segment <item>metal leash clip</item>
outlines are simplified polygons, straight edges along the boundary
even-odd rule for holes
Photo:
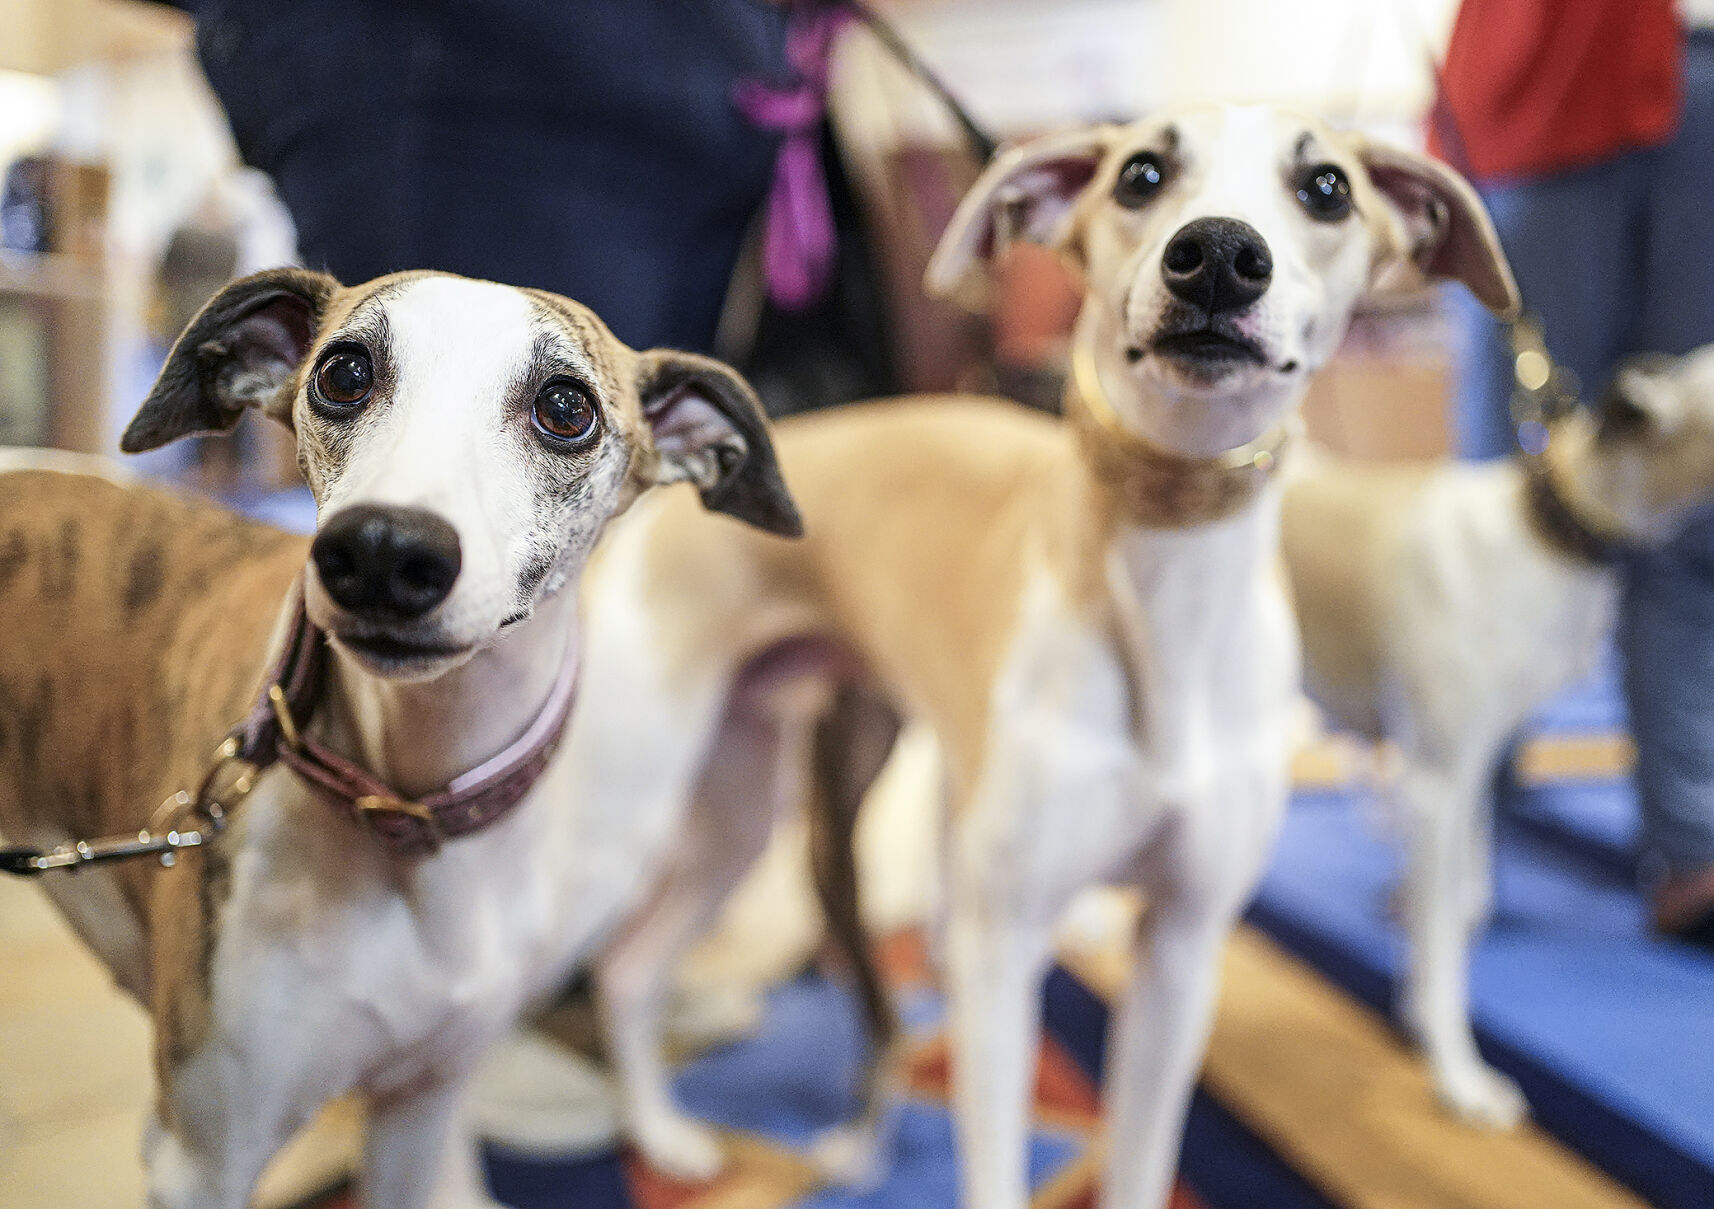
[[[151,855],[158,855],[163,865],[173,865],[178,849],[200,846],[206,840],[202,829],[182,829],[179,824],[197,809],[193,796],[182,790],[168,797],[155,812],[147,826],[134,834],[73,841],[45,850],[14,848],[0,850],[0,871],[27,876],[57,869],[75,871],[84,865]]]
[[[1580,385],[1574,372],[1554,362],[1545,345],[1543,326],[1538,316],[1529,311],[1507,325],[1512,357],[1513,384],[1510,407],[1517,444],[1526,455],[1539,456],[1547,449],[1549,426],[1576,406]]]
[[[178,850],[202,846],[224,829],[227,815],[254,789],[258,772],[256,765],[240,756],[238,739],[229,737],[215,750],[214,760],[196,795],[180,790],[166,798],[151,816],[146,826],[133,834],[72,841],[50,849],[0,848],[0,872],[28,877],[59,868],[75,872],[84,865],[156,855],[165,868],[176,864]],[[187,828],[184,824],[200,819],[203,824]]]
[[[240,755],[240,740],[235,736],[228,736],[214,752],[214,761],[199,787],[195,799],[198,810],[208,819],[212,831],[217,833],[224,828],[227,814],[238,806],[254,789],[261,769],[256,763]]]

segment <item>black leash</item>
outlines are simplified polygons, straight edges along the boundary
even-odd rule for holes
[[[961,128],[969,148],[979,164],[985,164],[992,158],[999,144],[973,117],[932,68],[928,66],[904,40],[893,26],[862,0],[846,0],[848,7],[870,30],[887,51],[919,81],[932,92]]]
[[[196,793],[180,790],[165,799],[141,830],[116,835],[70,841],[48,849],[13,847],[0,849],[0,873],[32,877],[55,869],[74,873],[86,865],[153,856],[166,868],[175,865],[179,851],[205,845],[221,833],[232,810],[254,789],[258,768],[240,753],[238,740],[229,736],[216,751]]]

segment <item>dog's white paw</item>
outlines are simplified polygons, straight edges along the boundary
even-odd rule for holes
[[[1437,1079],[1437,1089],[1440,1099],[1454,1114],[1467,1123],[1484,1129],[1505,1130],[1517,1126],[1529,1115],[1528,1101],[1512,1079],[1483,1063],[1477,1064],[1441,1073]]]
[[[881,1141],[876,1130],[867,1124],[847,1124],[822,1131],[811,1141],[810,1160],[826,1180],[849,1191],[860,1193],[873,1191],[880,1185],[886,1173],[886,1165],[883,1161]]]
[[[719,1174],[725,1165],[725,1149],[717,1131],[679,1112],[652,1114],[648,1119],[634,1122],[631,1131],[632,1139],[649,1165],[662,1174],[679,1181],[701,1183],[710,1181]]]

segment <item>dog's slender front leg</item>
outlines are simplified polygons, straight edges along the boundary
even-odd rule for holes
[[[674,1178],[698,1183],[716,1176],[723,1163],[722,1147],[715,1130],[687,1116],[675,1102],[661,1040],[665,1004],[677,959],[702,928],[720,900],[722,888],[686,869],[673,869],[658,893],[599,962],[596,977],[602,1028],[614,1066],[625,1129],[650,1166]]]
[[[954,1099],[959,1138],[962,1203],[970,1209],[1025,1209],[1029,1198],[1026,1154],[1041,1023],[1041,986],[1051,951],[1051,923],[1011,912],[999,901],[992,882],[974,885],[982,875],[955,875],[947,939],[948,981],[954,1061]]]
[[[370,1102],[361,1186],[364,1209],[499,1209],[487,1191],[474,1136],[465,1128],[462,1116],[467,1082],[462,1076]]]
[[[653,899],[601,959],[596,974],[602,1028],[615,1068],[625,1130],[651,1166],[676,1179],[698,1182],[713,1179],[724,1163],[723,1147],[715,1130],[683,1113],[674,1099],[670,1074],[662,1052],[663,1016],[678,958],[704,929],[747,865],[714,869],[683,867],[676,863]]]
[[[278,1064],[256,1059],[254,1050],[242,1046],[206,1046],[181,1063],[164,1063],[167,1072],[156,1115],[145,1134],[144,1157],[148,1172],[147,1204],[152,1209],[244,1209],[266,1164],[320,1104],[319,1092],[307,1092],[282,1076]]]
[[[192,1136],[181,1128],[165,1125],[158,1120],[150,1125],[144,1142],[145,1162],[148,1169],[146,1203],[149,1209],[244,1209],[264,1165],[283,1139],[263,1136],[269,1132],[264,1124],[246,1117],[246,1133],[254,1132],[239,1145],[236,1137],[213,1138]]]
[[[1402,1005],[1404,1020],[1430,1059],[1439,1095],[1455,1113],[1474,1124],[1507,1129],[1527,1114],[1527,1104],[1514,1082],[1482,1061],[1469,1020],[1469,945],[1473,929],[1472,906],[1482,896],[1471,884],[1472,877],[1488,877],[1486,861],[1473,869],[1473,848],[1488,832],[1478,814],[1483,809],[1480,771],[1447,773],[1418,760],[1409,762],[1399,784],[1401,803],[1411,831],[1406,908],[1411,945]]]
[[[1230,912],[1208,904],[1166,899],[1151,903],[1142,921],[1132,972],[1116,1010],[1107,1063],[1109,1149],[1102,1205],[1107,1209],[1158,1209],[1166,1204],[1177,1168],[1185,1117],[1210,1030],[1217,997],[1222,948],[1230,929]]]

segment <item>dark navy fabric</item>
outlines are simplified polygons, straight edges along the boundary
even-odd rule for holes
[[[556,291],[590,305],[628,343],[707,349],[746,229],[766,196],[778,140],[748,124],[730,102],[737,78],[786,79],[783,6],[755,0],[195,0],[200,57],[247,162],[271,174],[297,225],[303,260],[352,283],[404,268],[433,268]]]

